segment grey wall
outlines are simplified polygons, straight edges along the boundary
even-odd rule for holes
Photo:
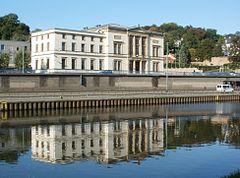
[[[121,89],[126,90],[166,90],[166,77],[144,76],[122,76],[106,75],[102,76],[98,75],[43,75],[38,75],[0,75],[0,92],[8,92],[15,91],[13,92],[30,91],[71,91],[94,90],[117,90]],[[231,80],[240,81],[240,78],[228,78],[224,77],[218,78],[214,78],[188,77],[168,77],[168,90],[215,90],[216,84],[221,83],[225,80]]]

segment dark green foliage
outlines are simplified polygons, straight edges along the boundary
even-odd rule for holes
[[[30,62],[30,55],[29,53],[25,51],[24,54],[24,56],[23,55],[22,49],[21,51],[19,51],[16,55],[15,61],[16,60],[15,62],[16,68],[21,69],[22,69],[22,66],[23,56],[24,58],[24,68],[28,67]]]
[[[217,31],[214,29],[194,28],[196,27],[188,26],[184,27],[176,24],[177,23],[165,23],[157,27],[156,25],[143,27],[146,29],[164,33],[165,40],[169,45],[169,49],[173,51],[177,57],[181,55],[177,53],[180,52],[180,51],[182,44],[186,50],[184,49],[185,52],[188,57],[188,58],[187,62],[196,61],[202,61],[206,59],[210,59],[212,57],[222,56],[223,55],[222,50],[222,45],[224,41],[222,36],[217,34]],[[182,49],[181,51],[181,52],[183,56]],[[166,52],[166,47],[165,49],[165,54]],[[188,52],[185,51],[188,50]]]
[[[1,17],[0,18],[0,40],[13,40],[24,41],[29,40],[30,31],[28,26],[26,24],[22,23],[18,20],[18,16],[15,14],[12,13]]]
[[[179,51],[179,59],[181,62],[181,63],[185,65],[186,64],[190,62],[190,54],[188,50],[185,46],[184,44],[182,45],[181,46],[181,47]]]
[[[240,47],[240,36],[237,35],[233,36],[232,43],[232,44],[230,48],[230,56],[233,56],[235,60],[240,60],[240,49],[239,51]]]
[[[224,178],[240,178],[240,171],[238,171],[240,170],[236,171],[227,176],[222,177]]]
[[[9,61],[9,54],[5,53],[1,53],[0,56],[0,68],[4,68],[8,67]]]

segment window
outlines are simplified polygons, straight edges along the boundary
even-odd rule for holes
[[[38,69],[38,60],[36,60],[35,67],[35,69]]]
[[[142,72],[145,72],[146,68],[146,61],[142,61]]]
[[[36,44],[36,46],[35,51],[38,52],[38,44]]]
[[[91,58],[90,65],[90,70],[94,70],[94,61],[96,60],[92,59]]]
[[[50,149],[50,145],[48,141],[47,143],[47,151],[51,150]]]
[[[72,51],[75,51],[76,45],[76,43],[72,43]]]
[[[94,41],[94,37],[91,37],[91,41]]]
[[[47,39],[49,39],[49,34],[47,34]]]
[[[153,46],[152,50],[153,48],[153,57],[159,57],[159,46]]]
[[[103,42],[103,38],[100,38],[100,42]]]
[[[44,59],[41,59],[41,68],[42,70],[45,69],[45,64]]]
[[[64,141],[62,144],[62,150],[66,150],[66,143]]]
[[[76,148],[76,146],[75,141],[72,141],[72,149],[75,150]]]
[[[72,38],[74,41],[75,39],[75,35],[73,33]]]
[[[41,51],[44,51],[44,44],[42,42],[41,47]]]
[[[114,43],[114,54],[117,54],[117,43]]]
[[[132,34],[129,38],[129,55],[132,56],[133,54],[133,38]]]
[[[74,124],[72,124],[72,135],[75,135],[76,133],[76,128]]]
[[[64,34],[62,34],[62,38],[65,39],[66,39],[66,35]]]
[[[62,136],[65,136],[66,134],[66,132],[65,125],[62,125]]]
[[[72,58],[72,69],[76,69],[76,58]]]
[[[64,42],[62,42],[62,51],[65,51],[66,49],[66,43]]]
[[[140,43],[139,45],[140,37],[135,37],[135,55],[138,56],[139,56],[139,49]]]
[[[121,54],[121,44],[118,44],[118,53],[116,54]]]
[[[158,62],[153,62],[153,72],[158,72],[158,68],[159,64]]]
[[[3,50],[5,49],[5,45],[3,44],[1,44],[1,48],[0,49]]]
[[[50,136],[50,128],[51,127],[47,126],[47,136]]]
[[[114,59],[114,63],[113,70],[118,71],[122,70],[121,69],[121,61],[115,60]]]
[[[65,69],[66,67],[66,58],[62,58],[62,69]]]
[[[94,53],[94,45],[92,43],[90,47],[90,52],[93,53]]]
[[[47,42],[47,51],[49,51],[49,48],[50,44],[51,43]]]
[[[82,36],[82,41],[85,41],[85,36]]]
[[[81,44],[81,52],[85,52],[85,44]]]
[[[42,41],[44,38],[42,34],[41,39]]]
[[[99,62],[99,70],[103,70],[103,59],[100,59]]]
[[[99,142],[99,146],[102,147],[103,146],[103,142],[101,138],[100,138]]]
[[[85,69],[85,65],[86,59],[81,59],[81,69],[84,70]]]
[[[49,58],[47,58],[46,67],[46,69],[49,69],[50,65],[49,67]]]
[[[81,142],[82,150],[85,146],[85,140],[82,140]]]
[[[99,53],[103,53],[103,46],[101,44],[99,47]]]
[[[118,42],[114,42],[114,54],[121,54],[121,52],[122,44]]]
[[[114,61],[114,66],[113,70],[117,70],[117,62],[119,61]]]
[[[142,40],[142,56],[145,56],[146,54],[146,37],[143,37]]]

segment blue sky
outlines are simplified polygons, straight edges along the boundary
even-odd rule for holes
[[[240,0],[170,0],[172,1],[162,0],[38,0],[0,0],[0,17],[12,13],[16,13],[21,21],[29,25],[32,31],[37,28],[43,29],[47,29],[55,27],[73,29],[81,29],[86,26],[91,27],[100,24],[115,23],[127,26],[145,25],[160,24],[170,22],[175,22],[181,26],[191,25],[195,27],[209,28],[213,28],[217,30],[219,34],[235,33],[236,31],[240,31],[240,14],[239,10],[240,4]]]

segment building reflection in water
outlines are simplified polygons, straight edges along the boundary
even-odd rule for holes
[[[3,160],[7,162],[8,163],[16,163],[19,155],[24,153],[27,151],[28,151],[30,143],[30,129],[28,128],[1,128],[0,131],[0,161]]]
[[[32,159],[53,163],[67,163],[79,160],[95,160],[99,163],[112,163],[124,160],[138,160],[138,163],[146,157],[152,154],[162,154],[164,147],[164,119],[158,119],[145,119],[131,120],[111,121],[84,123],[79,124],[79,123],[60,125],[42,125],[32,126],[31,130],[32,146]]]

